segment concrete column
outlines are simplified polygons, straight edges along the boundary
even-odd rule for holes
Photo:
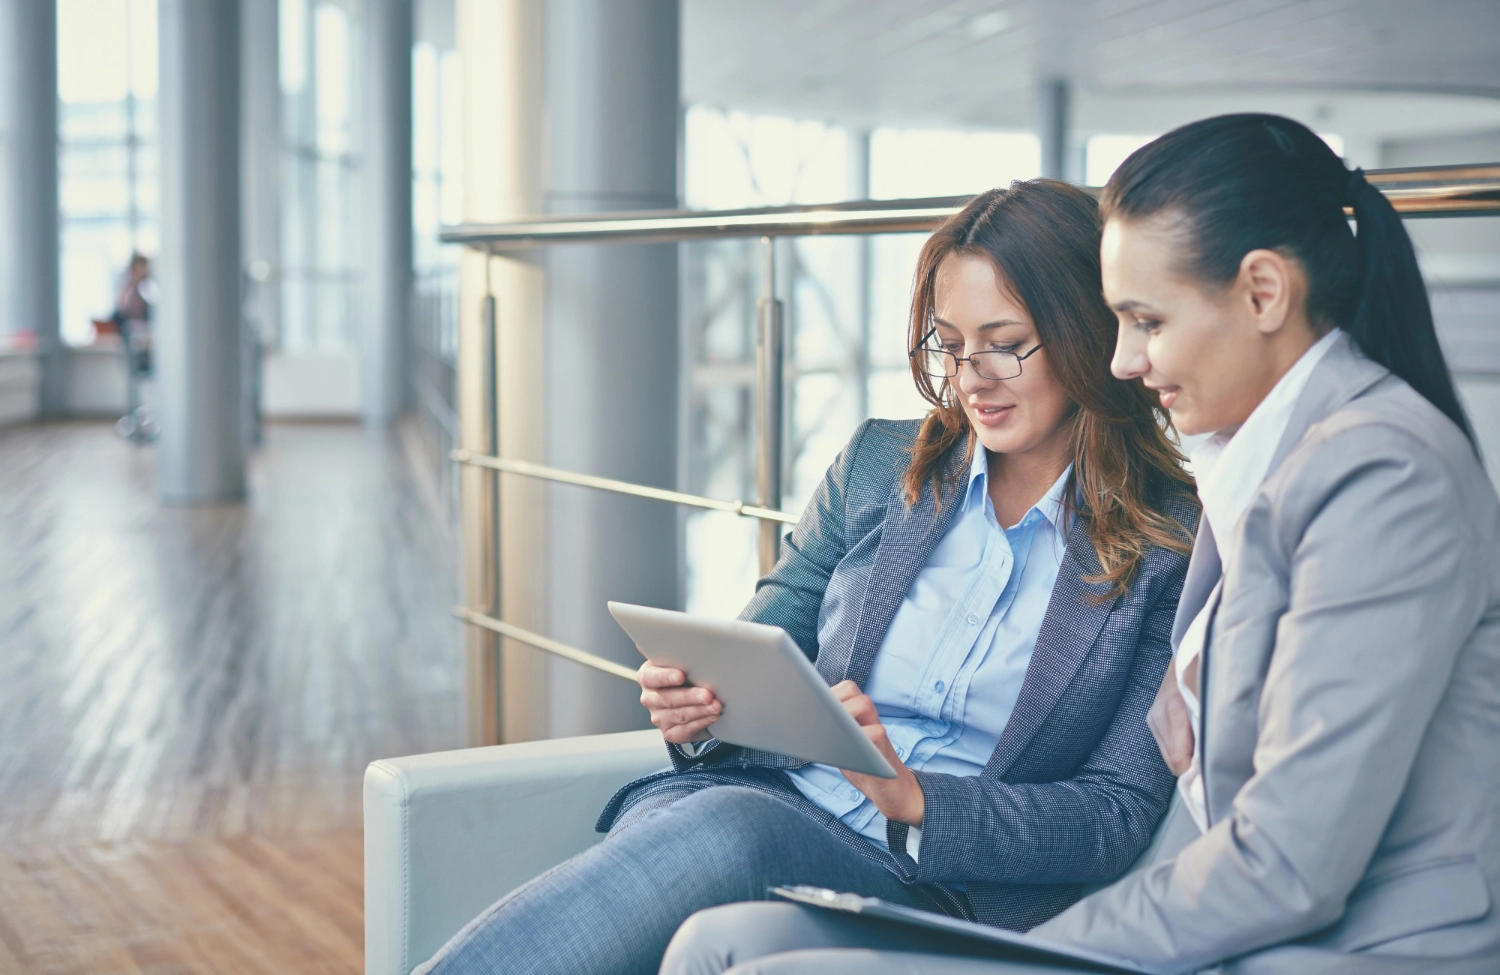
[[[547,256],[547,451],[550,462],[567,469],[666,487],[676,486],[679,371],[677,245],[604,245],[551,249]],[[677,205],[680,27],[678,0],[547,0],[545,27],[547,211],[561,213],[673,208]],[[642,659],[604,608],[609,599],[672,607],[679,599],[676,512],[668,505],[557,485],[549,490],[548,631],[554,637],[634,667]],[[552,662],[550,733],[559,737],[649,726],[636,689],[626,682],[558,660]]]
[[[1067,81],[1061,78],[1049,78],[1039,83],[1036,98],[1037,133],[1041,146],[1041,176],[1059,180],[1068,178],[1069,116],[1069,87]]]
[[[370,244],[362,348],[362,415],[367,424],[379,426],[393,422],[403,411],[405,396],[404,380],[413,274],[412,223],[412,84],[411,63],[414,23],[412,0],[377,0],[367,5],[367,133],[365,167]]]
[[[11,298],[2,327],[34,333],[40,362],[38,413],[44,417],[65,412],[65,355],[60,336],[60,319],[57,67],[57,9],[55,0],[0,0],[0,147],[6,151],[0,166],[5,217],[0,232],[7,238],[0,248],[6,271],[0,283]]]
[[[243,260],[248,272],[246,310],[256,330],[246,341],[262,344],[276,340],[280,332],[281,212],[280,179],[282,130],[279,73],[279,3],[252,2],[242,5],[241,134]],[[259,348],[247,347],[247,398],[250,410],[258,410]]]
[[[854,328],[853,375],[858,416],[866,419],[870,414],[871,342],[873,307],[872,295],[874,236],[862,235],[853,238],[855,299],[853,303]],[[869,128],[849,129],[846,138],[846,179],[845,196],[849,201],[862,201],[870,198],[870,156],[871,134]]]
[[[158,453],[160,491],[167,502],[207,503],[241,499],[245,492],[245,450],[241,416],[242,292],[240,170],[240,5],[238,0],[159,0],[162,250],[157,273],[162,287],[156,340],[161,432]]]
[[[543,211],[543,0],[458,0],[456,19],[463,77],[464,217],[469,222],[496,222]],[[541,254],[514,254],[492,258],[467,250],[461,268],[459,306],[458,406],[461,447],[479,451],[488,450],[484,394],[485,296],[493,293],[496,304],[499,436],[502,456],[546,463],[546,396],[545,282]],[[460,471],[464,598],[467,605],[484,606],[490,601],[491,572],[499,571],[503,618],[531,631],[547,633],[546,584],[547,580],[546,491],[542,483],[518,477],[502,478],[500,513],[501,552],[493,559],[486,545],[490,536],[489,473],[469,466]],[[465,627],[467,740],[476,745],[547,738],[549,659],[541,650]]]

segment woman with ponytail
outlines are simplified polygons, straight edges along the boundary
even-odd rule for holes
[[[1500,964],[1500,731],[1500,511],[1440,350],[1413,247],[1391,203],[1304,126],[1272,115],[1234,115],[1190,124],[1141,149],[1114,174],[1102,198],[1104,292],[1120,322],[1112,371],[1156,391],[1183,433],[1211,434],[1193,455],[1204,513],[1177,621],[1175,659],[1151,714],[1152,727],[1198,833],[1174,858],[1123,880],[1037,931],[1120,954],[1166,972],[1192,971],[1238,956],[1232,971],[1496,972]]]
[[[890,781],[713,741],[720,706],[708,689],[687,686],[682,672],[646,663],[641,669],[642,701],[663,733],[673,768],[628,785],[603,810],[604,841],[508,895],[460,933],[419,972],[656,973],[671,935],[694,911],[765,896],[768,886],[804,884],[838,888],[1012,929],[1033,926],[1076,902],[1083,888],[1121,875],[1148,843],[1174,788],[1144,720],[1170,658],[1169,636],[1198,510],[1163,413],[1139,383],[1115,381],[1107,371],[1115,322],[1100,294],[1097,206],[1090,196],[1061,182],[1033,181],[981,194],[931,236],[919,261],[908,348],[914,381],[933,407],[926,421],[867,421],[837,459],[741,618],[785,627],[899,774]],[[727,923],[770,940],[792,905],[763,903],[750,924]],[[707,910],[689,928],[711,931],[719,915]]]
[[[1140,149],[1114,173],[1101,199],[1103,289],[1119,321],[1112,371],[1155,392],[1181,432],[1209,435],[1192,454],[1203,514],[1173,631],[1174,658],[1148,718],[1189,818],[1143,867],[1032,930],[1035,936],[1121,958],[1156,972],[1495,973],[1500,967],[1500,512],[1445,365],[1411,244],[1391,204],[1302,124],[1271,115],[1233,115],[1189,124]],[[1015,970],[1003,963],[914,955],[875,957],[825,952],[779,955],[735,972],[975,975]]]

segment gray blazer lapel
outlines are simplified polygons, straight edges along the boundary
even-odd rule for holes
[[[1099,572],[1101,568],[1088,532],[1087,515],[1078,514],[1068,535],[1068,544],[1015,708],[987,764],[986,772],[1003,776],[1038,731],[1096,642],[1115,601],[1097,599],[1109,590],[1106,585],[1085,583],[1082,578]]]
[[[964,450],[959,446],[945,459],[940,508],[929,483],[915,505],[907,507],[899,480],[892,491],[854,635],[848,659],[825,659],[820,653],[816,668],[831,685],[848,678],[863,687],[873,665],[874,658],[898,609],[920,569],[949,528],[958,509],[957,496],[962,480],[955,477],[964,460]]]
[[[1215,537],[1206,517],[1200,516],[1196,537],[1173,624],[1171,643],[1174,654],[1180,646],[1184,632],[1206,603],[1214,586],[1221,577],[1222,567]]]

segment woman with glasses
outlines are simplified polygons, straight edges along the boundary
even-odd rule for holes
[[[1145,720],[1168,664],[1169,637],[1198,511],[1164,414],[1140,383],[1119,382],[1107,373],[1115,319],[1101,298],[1096,204],[1086,193],[1058,182],[1033,181],[983,193],[932,234],[917,265],[909,347],[914,381],[932,408],[923,422],[867,421],[838,457],[741,618],[782,626],[800,645],[899,775],[890,781],[727,745],[711,738],[720,703],[672,669],[641,667],[642,702],[667,741],[672,768],[626,786],[601,814],[604,841],[507,896],[461,931],[420,972],[654,973],[674,932],[694,911],[764,897],[770,886],[806,884],[851,891],[1009,928],[1027,928],[1058,914],[1091,885],[1120,875],[1147,845],[1172,793],[1172,781]]]

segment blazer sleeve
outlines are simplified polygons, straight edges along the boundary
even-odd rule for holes
[[[779,558],[772,571],[757,582],[755,594],[740,614],[739,619],[779,626],[785,629],[811,661],[818,655],[817,632],[822,600],[833,572],[847,551],[845,536],[845,504],[848,481],[855,470],[859,447],[872,423],[866,420],[833,462],[792,531],[783,538]],[[668,751],[674,767],[680,771],[704,762],[722,763],[749,756],[746,750],[711,739],[700,744],[693,754],[669,744]]]
[[[1368,424],[1325,435],[1315,446],[1316,459],[1277,487],[1269,508],[1251,508],[1241,544],[1263,544],[1283,565],[1287,595],[1258,706],[1252,775],[1232,800],[1231,811],[1169,862],[1132,874],[1036,929],[1038,934],[1107,951],[1168,972],[1188,971],[1311,933],[1336,921],[1366,869],[1405,787],[1421,742],[1450,678],[1458,652],[1482,616],[1487,571],[1457,483],[1434,450],[1414,435],[1388,426]]]
[[[1143,596],[1147,601],[1129,677],[1112,720],[1093,752],[1072,777],[1046,783],[1010,783],[989,775],[959,776],[915,770],[925,801],[919,861],[915,865],[914,880],[946,883],[1095,883],[1110,880],[1125,871],[1149,843],[1175,785],[1144,720],[1171,658],[1170,633],[1186,570],[1186,558],[1176,558],[1171,569],[1155,574]]]
[[[778,560],[770,572],[757,582],[755,594],[739,615],[739,619],[779,626],[786,630],[811,661],[818,655],[817,632],[821,607],[830,578],[848,550],[845,533],[847,492],[850,478],[859,470],[859,449],[872,424],[867,419],[859,428],[828,470],[803,514],[782,543]]]

